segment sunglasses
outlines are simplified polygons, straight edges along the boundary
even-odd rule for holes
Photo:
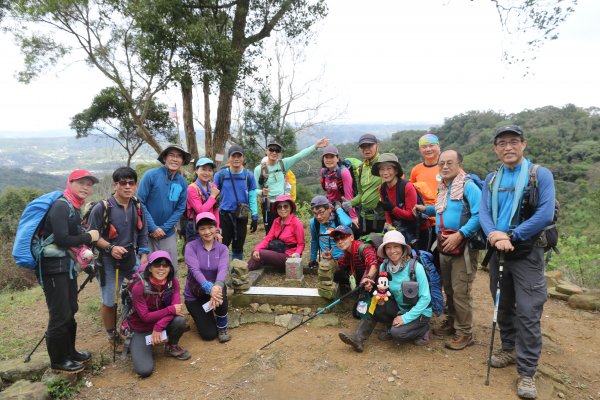
[[[159,262],[161,263],[152,264],[152,267],[157,268],[170,268],[170,264],[166,262]]]
[[[282,204],[279,204],[275,207],[278,209],[289,209],[290,207],[290,205],[286,203]]]
[[[136,185],[136,181],[134,180],[121,180],[117,183],[121,186],[134,186]]]
[[[268,151],[271,152],[277,153],[281,153],[282,149],[277,147],[277,148],[270,147],[269,149],[268,147]]]
[[[351,236],[349,235],[337,235],[333,237],[334,242],[336,242],[336,243],[344,240]]]

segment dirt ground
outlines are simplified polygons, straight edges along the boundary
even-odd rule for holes
[[[502,370],[492,369],[490,386],[484,385],[491,327],[492,301],[487,288],[489,275],[480,271],[475,282],[475,328],[476,344],[463,352],[444,349],[443,338],[434,336],[430,345],[426,347],[378,341],[375,332],[367,343],[364,354],[357,353],[338,339],[338,331],[352,331],[358,322],[349,317],[349,306],[344,304],[336,309],[344,327],[313,328],[308,323],[261,351],[257,350],[285,330],[274,325],[250,324],[232,330],[232,340],[225,344],[201,341],[194,328],[184,334],[181,342],[193,355],[189,361],[181,361],[166,357],[160,349],[155,350],[156,362],[154,375],[142,380],[135,375],[130,361],[112,363],[112,353],[97,318],[80,311],[77,317],[79,323],[78,348],[94,351],[96,361],[101,353],[110,361],[98,376],[86,372],[86,378],[93,385],[84,389],[76,398],[87,399],[186,399],[203,398],[226,399],[345,399],[349,398],[384,399],[516,399],[515,390],[516,372],[514,366]],[[539,398],[600,399],[600,314],[571,310],[565,303],[550,299],[546,304],[542,324],[545,339],[540,371],[537,376]],[[26,335],[37,339],[45,327],[46,312],[43,298],[23,308],[22,313],[31,317]],[[81,308],[98,296],[98,286],[93,284],[84,290],[80,299]]]

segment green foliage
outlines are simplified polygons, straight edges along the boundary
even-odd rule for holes
[[[591,243],[586,236],[570,236],[560,241],[559,246],[560,254],[554,254],[549,263],[549,269],[557,269],[566,273],[572,280],[585,287],[598,287],[600,284],[600,260],[598,260],[598,254],[600,254],[600,244],[596,243]]]
[[[19,219],[25,207],[29,202],[43,194],[40,190],[33,188],[20,188],[20,189],[9,187],[0,194],[0,237],[9,238],[15,235]]]
[[[32,188],[36,188],[42,192],[47,192],[55,190],[60,190],[64,189],[66,181],[66,176],[59,176],[46,174],[35,172],[30,172],[19,169],[4,166],[0,166],[0,194],[8,187],[23,188],[27,187]],[[21,144],[21,149],[27,147],[27,145]]]
[[[81,383],[72,384],[63,378],[58,379],[49,381],[46,384],[48,388],[48,393],[51,399],[67,399],[71,398],[80,392],[81,388]]]
[[[296,192],[296,201],[298,204],[303,203],[310,203],[311,199],[315,196],[314,192],[304,185],[300,183],[297,183]]]
[[[302,201],[304,202],[296,202],[297,208],[295,213],[297,217],[305,223],[308,224],[308,222],[312,216],[312,209],[311,211],[310,203],[308,202]]]

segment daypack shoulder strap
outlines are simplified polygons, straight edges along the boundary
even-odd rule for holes
[[[417,281],[416,276],[416,270],[415,272],[417,260],[416,258],[411,258],[408,263],[409,271],[409,276],[412,281]]]

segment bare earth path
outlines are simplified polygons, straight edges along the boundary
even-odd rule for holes
[[[464,351],[455,352],[444,348],[442,338],[434,336],[429,347],[378,341],[375,333],[369,340],[364,353],[355,353],[336,336],[340,330],[352,330],[357,322],[348,316],[347,305],[339,310],[344,326],[339,328],[317,328],[303,326],[263,351],[256,350],[284,331],[282,327],[260,324],[245,325],[232,330],[232,341],[225,344],[201,341],[193,328],[182,337],[182,344],[193,353],[190,361],[181,361],[166,357],[156,349],[156,372],[148,379],[139,379],[133,371],[130,361],[107,364],[100,376],[87,375],[93,386],[85,389],[76,397],[84,399],[192,399],[199,398],[232,399],[342,399],[354,398],[379,399],[515,399],[515,368],[493,369],[489,388],[484,386],[491,322],[492,302],[487,288],[488,274],[479,272],[475,285],[475,332],[477,344]],[[560,398],[559,391],[566,399],[600,399],[600,314],[571,310],[564,302],[548,300],[543,316],[544,350],[537,378],[540,399]],[[80,334],[79,347],[113,356],[97,323],[79,313]],[[82,294],[81,305],[97,294],[97,286],[92,285]],[[45,317],[45,305],[41,303],[36,306],[39,313]]]

